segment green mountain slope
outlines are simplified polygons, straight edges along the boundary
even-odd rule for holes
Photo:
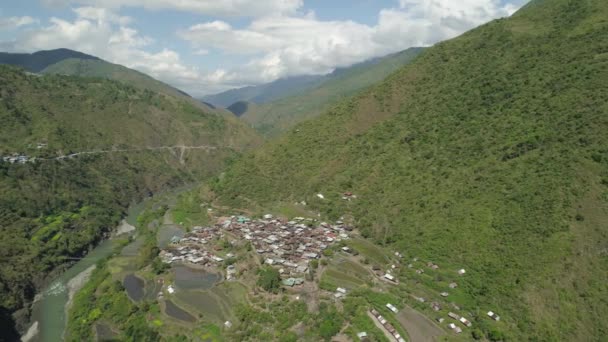
[[[44,74],[56,74],[86,77],[93,77],[106,78],[119,81],[136,87],[145,88],[158,92],[166,93],[172,95],[188,95],[170,86],[158,81],[147,75],[120,65],[109,63],[102,60],[91,60],[85,59],[71,58],[51,65],[41,71]]]
[[[412,61],[423,49],[419,48],[412,48],[405,51],[348,68],[339,70],[328,76],[326,80],[316,87],[304,90],[291,96],[250,108],[246,113],[242,115],[242,119],[251,124],[261,132],[270,136],[275,136],[292,127],[297,123],[316,116],[341,100],[351,96],[362,89],[379,82],[398,69]]]
[[[180,98],[185,100],[205,111],[222,113],[224,116],[229,117],[228,113],[224,111],[220,111],[192,98],[186,93],[169,85],[155,79],[145,74],[121,65],[114,64],[98,59],[68,58],[54,64],[50,65],[40,72],[44,74],[55,74],[86,77],[96,77],[114,80],[124,83],[137,88],[146,89]]]
[[[333,219],[351,211],[363,233],[390,250],[400,250],[410,257],[433,261],[449,269],[465,268],[467,272],[458,283],[463,295],[454,301],[473,318],[474,327],[493,340],[528,341],[599,341],[608,336],[608,266],[606,246],[608,239],[608,82],[608,2],[597,0],[544,0],[531,3],[511,18],[492,22],[430,49],[382,83],[310,121],[298,125],[280,139],[235,163],[212,184],[219,200],[237,207],[270,207],[280,200],[289,203],[303,201]],[[495,324],[484,315],[491,309],[502,316],[501,324]],[[351,191],[359,197],[351,202],[340,199],[345,191]],[[314,196],[323,192],[325,201]]]
[[[66,257],[77,257],[111,231],[132,201],[169,187],[190,183],[214,174],[239,152],[259,144],[259,139],[253,130],[227,120],[217,114],[203,111],[182,99],[104,79],[71,77],[55,75],[34,76],[12,67],[0,66],[0,155],[24,154],[39,160],[23,164],[0,162],[0,318],[7,319],[6,313],[14,312],[26,306],[33,298],[37,289],[45,283],[46,276],[67,263]],[[27,310],[17,311],[17,324],[23,323]],[[79,152],[92,152],[69,158],[55,159],[60,156]],[[1,340],[12,323],[2,322]]]

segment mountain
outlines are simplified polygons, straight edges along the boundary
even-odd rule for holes
[[[14,325],[21,328],[28,315],[27,308],[39,288],[48,281],[47,276],[67,265],[69,259],[83,255],[88,249],[110,233],[132,202],[168,188],[194,182],[216,173],[238,154],[257,145],[260,141],[255,132],[236,120],[229,120],[216,113],[204,111],[183,98],[134,87],[113,80],[55,75],[37,75],[9,66],[0,66],[0,165],[0,283],[0,318],[6,320],[13,312],[16,322],[2,322],[1,341]],[[9,157],[19,154],[24,163],[11,163]]]
[[[69,58],[48,66],[39,72],[45,74],[56,74],[85,77],[94,77],[105,78],[119,81],[132,86],[151,90],[156,92],[165,93],[169,95],[181,97],[191,97],[187,93],[172,87],[145,74],[121,65],[114,64],[98,59]]]
[[[321,75],[305,75],[280,79],[273,82],[256,86],[250,86],[226,91],[218,94],[205,96],[202,100],[218,107],[222,107],[226,108],[237,102],[250,102],[259,104],[268,102],[285,97],[298,92],[315,86],[321,83],[326,78]]]
[[[316,116],[340,101],[371,85],[379,82],[400,68],[414,60],[423,50],[422,48],[411,48],[401,52],[355,65],[351,67],[336,70],[317,86],[304,90],[297,94],[260,105],[247,108],[247,111],[241,114],[241,118],[252,125],[266,136],[277,136],[297,123]]]
[[[67,49],[56,49],[58,50],[42,51],[31,54],[0,53],[0,64],[8,64],[22,67],[28,71],[36,73],[49,74],[56,74],[86,77],[96,77],[116,80],[135,87],[154,91],[181,98],[189,102],[193,105],[205,111],[220,113],[229,118],[228,112],[222,110],[218,110],[214,107],[194,99],[188,94],[138,71],[119,65],[107,62],[97,57],[92,56],[79,52]]]
[[[19,66],[31,72],[38,73],[52,65],[68,59],[74,59],[99,61],[99,58],[79,52],[67,49],[57,49],[55,50],[41,51],[30,54],[22,53],[10,53],[0,52],[0,64],[5,64]]]
[[[329,220],[351,213],[361,233],[390,251],[400,251],[409,258],[434,262],[449,270],[467,269],[458,282],[458,296],[451,300],[471,317],[474,328],[465,330],[461,339],[486,339],[497,341],[600,341],[608,335],[608,286],[608,255],[606,250],[608,213],[608,44],[608,2],[601,0],[539,0],[530,3],[510,18],[493,21],[452,40],[439,43],[377,85],[288,131],[283,137],[238,160],[211,183],[217,200],[233,207],[259,209],[307,202],[307,210],[317,210]],[[418,291],[436,293],[441,280],[425,274],[421,283],[401,294],[404,298]],[[500,314],[500,323],[488,319],[485,313],[491,310]],[[342,200],[345,191],[358,196],[351,201]],[[436,316],[427,304],[419,304],[419,309]]]

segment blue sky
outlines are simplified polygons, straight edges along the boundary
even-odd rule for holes
[[[372,58],[403,50],[413,46],[429,46],[439,41],[451,38],[490,20],[510,15],[528,0],[235,0],[22,0],[0,4],[0,51],[27,52],[64,47],[95,55],[109,61],[140,70],[197,96],[241,86],[268,82],[278,78],[304,74],[322,74]]]

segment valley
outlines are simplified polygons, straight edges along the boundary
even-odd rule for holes
[[[65,48],[27,53],[0,53],[0,255],[0,342],[111,341],[225,342],[232,341],[423,342],[604,341],[608,329],[608,229],[608,2],[597,0],[530,0],[515,6],[510,2],[462,3],[402,1],[379,10],[377,26],[351,19],[326,21],[329,12],[316,13],[310,1],[280,12],[235,14],[236,7],[253,5],[246,0],[226,10],[222,1],[205,8],[206,2],[182,3],[192,14],[182,17],[158,3],[139,8],[135,2],[114,8],[73,8],[79,27],[93,27],[100,36],[120,28],[104,40],[116,51],[103,55],[116,62],[120,53],[129,53],[137,70]],[[134,50],[166,45],[170,38],[155,40],[128,28],[134,18],[114,15],[122,12],[135,16],[158,15],[160,33],[171,20],[198,21],[201,14],[220,20],[196,23],[172,33],[187,44],[172,42],[174,49],[193,49],[180,55],[167,47],[157,54]],[[0,24],[39,25],[24,18],[0,18]],[[371,2],[355,2],[344,13],[375,5]],[[54,17],[52,25],[74,29],[68,22]],[[291,40],[301,29],[311,34]],[[162,76],[163,83],[139,70]],[[219,67],[239,62],[233,70]],[[208,63],[184,66],[200,59]]]
[[[228,212],[212,207],[200,212],[204,216],[175,214],[183,210],[184,199],[192,195],[186,192],[174,198],[161,196],[146,203],[146,210],[138,218],[138,230],[131,243],[104,263],[104,271],[112,276],[102,281],[118,281],[124,285],[123,294],[136,303],[152,302],[145,315],[160,328],[163,338],[171,339],[172,334],[190,340],[207,337],[214,341],[223,339],[220,335],[230,339],[244,339],[259,322],[253,317],[243,322],[242,310],[259,310],[264,308],[262,297],[276,301],[280,296],[282,305],[301,306],[302,312],[283,324],[297,324],[295,320],[317,320],[320,307],[337,305],[346,307],[361,318],[366,317],[369,306],[374,307],[393,323],[390,327],[409,340],[406,326],[430,340],[446,333],[428,319],[410,319],[421,314],[404,304],[403,300],[437,317],[447,316],[447,310],[456,311],[437,293],[424,292],[433,303],[421,303],[418,291],[410,293],[420,266],[430,273],[438,271],[416,258],[411,259],[399,252],[388,253],[361,238],[356,229],[344,222],[331,224],[311,218],[296,217],[289,221],[266,213],[257,220],[241,215],[227,216]],[[90,312],[103,297],[91,302],[80,295],[71,310],[70,334],[66,340],[92,339],[100,330],[91,326],[92,322],[75,318],[82,313]],[[382,337],[382,331],[373,329],[373,322],[364,320],[352,322],[344,332],[336,325],[325,333],[327,338],[338,332],[353,339],[363,331],[369,338]],[[150,242],[162,250],[157,258],[171,266],[159,273],[155,261],[143,268],[137,267]],[[114,336],[124,333],[124,323],[114,319],[115,313],[101,311],[104,330]],[[282,339],[285,332],[264,325],[259,326],[255,336],[266,336],[271,339]],[[312,327],[298,332],[298,338],[312,338],[321,332]],[[278,283],[259,283],[264,277],[258,272],[272,272],[276,274]],[[205,227],[172,222],[177,216],[190,222],[208,222]],[[446,278],[458,280],[457,270],[445,270]],[[294,256],[286,249],[293,244],[299,246]],[[344,320],[347,316],[329,311],[336,319]],[[435,311],[425,306],[438,307],[440,301],[446,308]],[[266,294],[257,290],[258,285],[270,291]],[[385,274],[394,274],[394,280],[388,281]],[[394,313],[386,306],[394,302]],[[157,238],[150,240],[150,229]],[[281,312],[272,310],[268,314],[275,315]],[[321,233],[313,243],[315,232]],[[409,313],[402,317],[400,310]],[[282,286],[284,290],[274,293]],[[88,308],[83,312],[80,306]]]

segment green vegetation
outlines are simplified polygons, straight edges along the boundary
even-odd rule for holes
[[[68,327],[68,341],[80,341],[93,340],[92,331],[92,324],[101,319],[110,322],[124,333],[123,341],[154,341],[159,340],[158,331],[146,322],[146,314],[150,304],[136,305],[128,298],[121,283],[113,280],[103,263],[98,265],[90,280],[80,292],[75,296],[73,308],[70,313],[70,323]]]
[[[258,278],[257,285],[269,292],[277,293],[281,287],[281,278],[278,270],[274,268],[269,266],[265,266],[258,270]]]
[[[412,48],[401,52],[352,66],[352,67],[339,70],[329,75],[318,85],[309,89],[305,89],[288,97],[283,97],[271,102],[258,105],[249,106],[241,118],[252,125],[266,136],[276,136],[292,127],[298,123],[316,116],[342,100],[352,96],[363,89],[382,80],[400,68],[409,63],[422,52],[423,48]]]
[[[122,284],[114,279],[105,260],[98,264],[88,283],[76,295],[70,310],[67,337],[67,341],[83,341],[92,340],[92,326],[100,320],[109,324],[123,333],[120,340],[129,341],[160,341],[160,335],[157,328],[162,326],[162,322],[155,320],[148,322],[148,318],[151,313],[157,315],[160,311],[158,303],[146,301],[136,304],[129,299]],[[156,230],[147,229],[149,223],[162,217],[168,208],[162,206],[155,210],[147,210],[138,217],[138,225],[137,230],[143,243],[135,257],[138,269],[142,269],[151,264],[154,269],[154,263],[158,258],[158,249],[156,245]]]
[[[192,98],[187,94],[181,91],[138,71],[119,65],[96,59],[69,58],[48,66],[40,73],[47,74],[68,75],[72,76],[102,78],[114,80],[140,89],[145,89],[175,97],[187,102],[191,105],[207,111],[212,111],[212,109]]]
[[[24,164],[0,163],[0,311],[10,313],[23,307],[32,300],[38,288],[44,284],[46,276],[59,266],[69,265],[69,258],[80,257],[102,239],[116,226],[132,202],[168,188],[198,181],[216,173],[241,150],[256,143],[257,138],[251,130],[215,114],[205,112],[190,104],[177,98],[131,87],[114,81],[50,75],[34,76],[12,67],[0,66],[0,141],[0,156],[21,152],[41,159]],[[196,146],[203,145],[216,146],[217,150],[146,150],[147,147],[170,146],[176,145]],[[111,150],[115,148],[137,151],[87,154],[61,160],[53,159],[59,156],[82,151]],[[36,148],[39,143],[47,143],[46,148]]]
[[[324,302],[320,306],[318,314],[309,314],[303,301],[291,301],[285,296],[278,300],[266,303],[264,311],[251,306],[241,304],[237,309],[238,324],[226,333],[227,340],[234,341],[316,341],[323,340],[328,341],[339,332],[345,322],[341,313],[336,310],[334,306]]]
[[[190,228],[195,225],[206,225],[209,221],[209,217],[207,214],[207,209],[201,206],[200,195],[196,190],[180,194],[177,199],[177,202],[171,211],[174,220],[172,221]]]
[[[596,340],[608,334],[608,323],[600,318],[608,316],[607,262],[605,250],[608,195],[607,85],[608,61],[608,2],[597,0],[535,0],[511,18],[498,20],[431,48],[382,83],[289,131],[284,137],[239,160],[211,184],[222,203],[235,207],[272,207],[279,201],[290,203],[306,201],[309,210],[318,210],[331,220],[351,212],[363,234],[389,251],[397,250],[412,258],[435,262],[448,269],[466,268],[467,274],[459,279],[459,299],[482,335],[491,340],[502,334],[505,340],[522,341]],[[482,314],[492,309],[503,317],[499,326],[492,323]],[[349,202],[340,198],[345,191],[352,191],[358,198]],[[315,197],[323,192],[325,200]]]

